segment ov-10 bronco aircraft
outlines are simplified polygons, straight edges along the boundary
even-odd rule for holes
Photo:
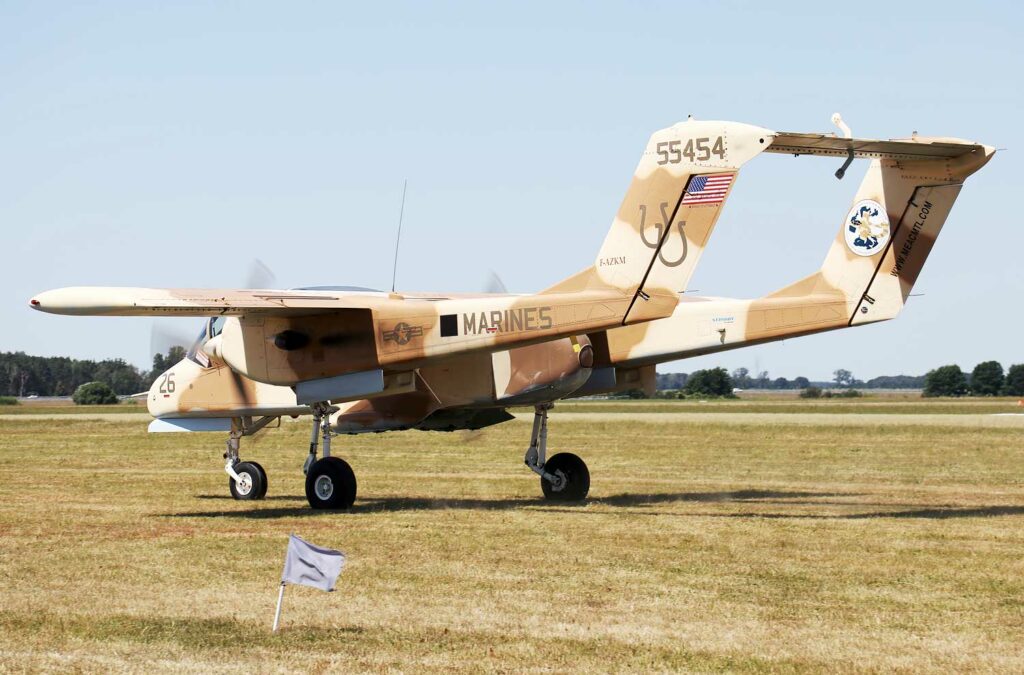
[[[656,363],[895,318],[902,308],[966,178],[990,161],[995,148],[957,139],[914,137],[887,141],[855,139],[837,115],[832,118],[844,135],[785,133],[736,122],[687,120],[656,132],[649,138],[626,194],[593,265],[538,293],[528,295],[387,293],[347,286],[266,290],[75,287],[47,291],[30,299],[33,309],[56,314],[130,316],[209,316],[189,354],[155,381],[147,398],[152,431],[228,431],[226,466],[231,494],[238,499],[262,499],[268,479],[259,463],[239,460],[240,440],[284,416],[312,415],[311,439],[304,469],[307,500],[314,509],[345,509],[354,503],[358,484],[350,465],[331,451],[333,435],[413,429],[443,431],[477,429],[512,419],[509,406],[534,406],[534,425],[524,463],[539,476],[544,497],[553,500],[581,500],[589,493],[590,477],[586,462],[571,452],[547,456],[547,412],[557,400],[636,388],[654,389]],[[741,169],[761,153],[844,157],[839,178],[856,157],[870,158],[866,175],[841,220],[819,271],[754,300],[682,296]]]

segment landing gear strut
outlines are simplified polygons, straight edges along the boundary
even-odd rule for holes
[[[554,501],[580,501],[586,498],[589,491],[590,481],[589,471],[584,461],[573,453],[559,453],[546,460],[547,429],[548,411],[554,406],[550,402],[535,406],[535,415],[530,447],[526,452],[525,465],[541,477],[541,487],[545,498]]]
[[[338,409],[326,402],[313,404],[313,421],[309,453],[303,468],[306,478],[305,491],[310,507],[317,509],[346,509],[351,507],[355,500],[357,489],[356,477],[349,464],[342,459],[331,455],[331,444],[330,415]],[[316,460],[318,440],[322,437],[323,458]]]
[[[237,500],[255,500],[265,498],[268,486],[267,474],[261,465],[255,462],[241,462],[239,455],[240,439],[244,436],[252,435],[279,417],[262,417],[255,421],[250,417],[232,418],[230,433],[224,457],[226,461],[225,470],[229,477],[229,489],[232,496]]]

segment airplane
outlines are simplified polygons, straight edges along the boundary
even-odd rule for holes
[[[314,509],[348,509],[356,501],[357,481],[350,464],[331,452],[334,435],[414,429],[438,431],[475,430],[513,419],[507,408],[532,405],[535,419],[524,464],[539,476],[543,497],[555,501],[582,501],[589,493],[591,476],[584,460],[571,452],[547,453],[548,412],[558,400],[641,388],[652,393],[658,363],[892,319],[901,311],[966,178],[990,161],[996,148],[960,139],[918,136],[892,140],[857,139],[837,114],[832,119],[842,135],[779,132],[739,122],[687,120],[655,132],[647,142],[630,185],[592,265],[536,294],[437,294],[385,292],[345,286],[274,290],[72,287],[40,292],[29,303],[37,311],[69,315],[209,317],[187,356],[156,379],[147,397],[151,431],[227,431],[226,471],[232,497],[241,500],[263,499],[269,486],[265,470],[256,462],[240,460],[240,440],[287,416],[313,415],[310,442],[304,467],[306,499]],[[844,158],[839,179],[857,157],[871,160],[819,271],[754,300],[683,295],[743,165],[764,153]]]

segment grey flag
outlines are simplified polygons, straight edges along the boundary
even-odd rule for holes
[[[292,534],[289,540],[282,578],[282,583],[305,585],[327,591],[333,591],[337,579],[346,561],[345,555],[340,551],[318,547]]]

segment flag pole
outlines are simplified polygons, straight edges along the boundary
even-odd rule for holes
[[[275,634],[278,630],[282,606],[283,595],[285,587],[285,582],[282,581],[280,587],[276,610],[272,630]]]

